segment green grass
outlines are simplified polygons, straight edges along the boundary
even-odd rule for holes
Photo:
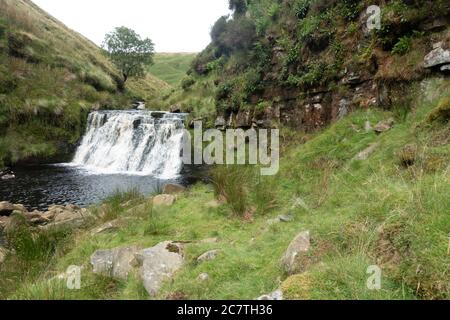
[[[448,228],[450,224],[449,180],[450,146],[448,121],[429,121],[431,115],[439,114],[448,98],[448,80],[431,81],[433,88],[430,101],[423,95],[408,115],[398,121],[391,130],[381,135],[362,130],[367,119],[373,124],[394,116],[391,112],[374,109],[355,112],[322,132],[310,137],[306,143],[291,142],[283,151],[279,175],[267,178],[264,183],[276,197],[276,206],[244,219],[233,214],[233,196],[229,203],[213,208],[208,205],[221,190],[210,185],[198,184],[181,196],[171,208],[154,208],[143,198],[133,193],[113,197],[101,208],[94,210],[97,214],[106,207],[116,212],[111,218],[126,218],[118,231],[92,236],[87,232],[76,233],[58,257],[50,262],[38,278],[25,278],[7,297],[21,299],[147,299],[146,295],[136,278],[118,282],[93,275],[89,265],[89,258],[95,250],[137,244],[144,248],[166,240],[187,241],[185,265],[172,281],[165,283],[157,298],[162,299],[178,296],[194,299],[252,299],[282,287],[290,299],[450,299],[448,264]],[[313,244],[304,261],[307,273],[290,278],[281,269],[279,261],[292,239],[300,232],[310,230]],[[84,265],[81,291],[71,291],[48,280],[50,276],[65,271],[71,265]],[[382,267],[382,288],[378,291],[369,290],[365,284],[369,276],[366,272],[371,264]],[[257,206],[261,197],[255,197],[258,180],[242,179],[239,183],[245,192],[247,206]],[[409,144],[417,145],[417,155],[406,167],[398,152]],[[356,154],[374,143],[380,145],[369,159],[364,161],[353,160]],[[195,259],[205,251],[219,248],[221,252],[214,261],[199,263]],[[293,222],[268,225],[267,220],[289,212],[295,217]],[[199,282],[196,277],[205,271],[211,276],[207,282]],[[216,237],[218,243],[203,243],[197,240]],[[125,208],[118,203],[135,199]],[[220,185],[233,180],[222,177]]]
[[[186,75],[186,73],[190,67],[191,63],[195,57],[197,53],[157,53],[154,58],[154,64],[148,68],[148,71],[154,76],[166,82],[173,87],[177,87],[181,82],[181,81]]]

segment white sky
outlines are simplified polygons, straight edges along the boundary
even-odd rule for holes
[[[155,45],[157,52],[198,52],[205,48],[210,42],[209,33],[213,24],[220,16],[228,14],[228,0],[31,0],[39,6],[72,29],[82,34],[100,46],[106,33],[112,31],[115,27],[124,26],[131,28],[142,36],[151,38]]]

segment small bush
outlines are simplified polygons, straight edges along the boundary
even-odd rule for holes
[[[303,19],[307,16],[310,6],[310,0],[297,0],[294,4],[293,9],[297,18],[299,19]]]
[[[404,36],[399,39],[399,40],[394,46],[391,53],[399,55],[403,55],[409,52],[411,48],[412,44],[412,40],[411,37],[407,36]]]
[[[183,79],[181,83],[182,89],[186,91],[190,88],[196,83],[195,79],[189,76]]]

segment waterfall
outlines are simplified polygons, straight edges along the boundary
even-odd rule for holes
[[[146,174],[168,179],[176,177],[181,171],[182,167],[181,149],[184,129],[184,115],[161,112],[141,111],[101,111],[91,113],[88,118],[87,131],[77,151],[72,164],[102,173],[115,173]]]

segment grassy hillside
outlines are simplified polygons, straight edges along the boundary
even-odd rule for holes
[[[0,166],[32,158],[48,158],[55,155],[67,153],[73,143],[78,140],[85,122],[85,115],[92,108],[123,108],[128,106],[133,99],[153,99],[167,84],[148,75],[145,79],[131,79],[125,87],[119,72],[98,47],[84,37],[69,29],[28,0],[0,0]]]
[[[221,177],[219,167],[214,174],[216,186],[234,189],[238,192],[217,207],[210,204],[216,197],[213,186],[200,184],[192,188],[168,208],[152,207],[149,200],[132,193],[113,197],[101,207],[93,208],[94,213],[106,212],[105,216],[94,224],[99,225],[108,220],[120,218],[122,222],[118,230],[93,236],[89,232],[93,225],[68,237],[52,250],[56,253],[37,262],[21,261],[11,254],[1,269],[0,297],[29,299],[148,299],[145,290],[134,275],[127,281],[116,281],[92,274],[89,257],[98,249],[135,245],[149,247],[166,240],[186,241],[186,264],[173,280],[166,283],[158,298],[221,299],[252,299],[281,287],[287,299],[450,299],[448,256],[450,170],[449,81],[442,78],[424,81],[410,113],[405,117],[375,108],[356,112],[319,133],[311,134],[293,133],[283,134],[284,144],[279,175],[251,180],[252,169],[240,166],[228,168]],[[294,236],[309,229],[312,239],[311,251],[300,261],[305,273],[288,278],[280,266],[280,258]],[[71,265],[84,266],[81,291],[67,290],[64,282],[53,277],[65,271]],[[365,284],[369,276],[366,272],[371,264],[382,267],[382,290],[369,290]],[[372,124],[395,117],[395,126],[389,131],[377,136],[373,130],[364,130],[366,121]],[[199,255],[210,249],[223,250],[215,260],[202,263],[195,261]],[[294,218],[293,222],[268,224],[268,220],[289,212]],[[373,144],[377,146],[367,160],[355,160],[357,154]],[[233,214],[233,207],[241,202],[250,213],[243,216]],[[196,278],[205,271],[211,277],[203,283]],[[29,243],[23,250],[40,248],[40,243]],[[218,238],[216,243],[200,242],[211,237]]]
[[[148,69],[149,72],[156,77],[166,82],[172,86],[177,87],[185,76],[190,67],[192,62],[196,55],[196,53],[157,53],[154,58],[154,65],[150,66]]]

